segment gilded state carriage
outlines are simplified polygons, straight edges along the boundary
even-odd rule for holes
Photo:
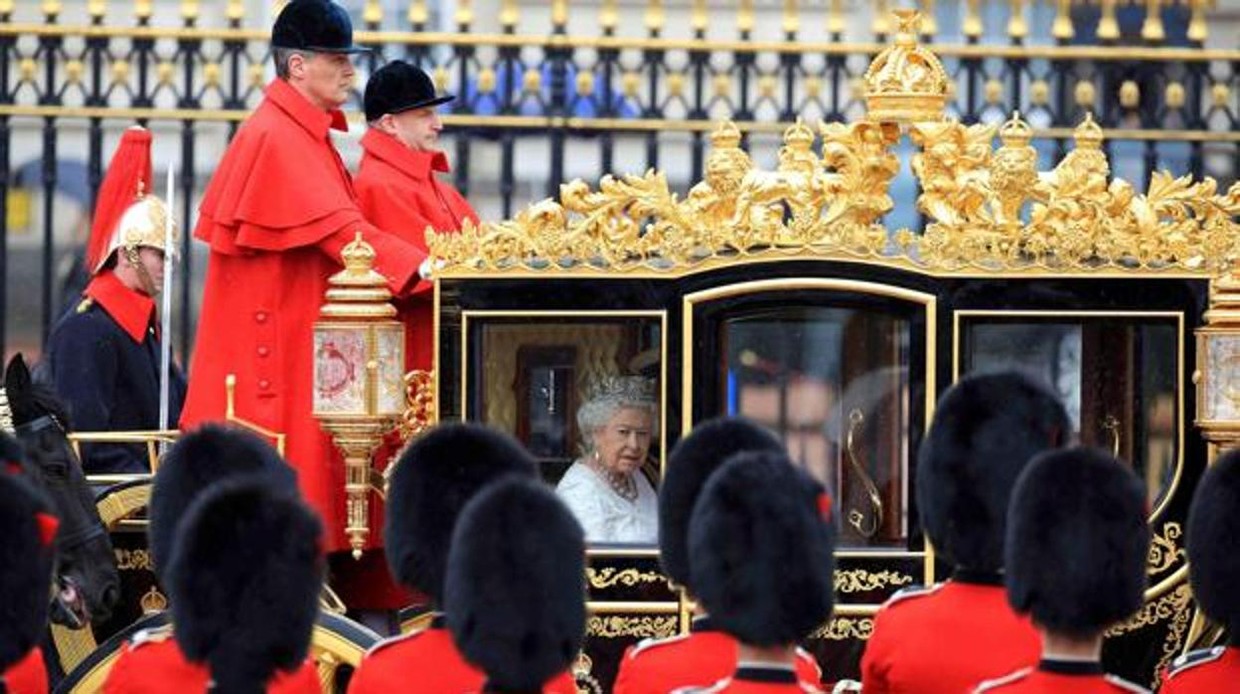
[[[865,76],[868,115],[852,123],[790,124],[773,168],[749,156],[740,130],[725,121],[713,131],[703,179],[681,198],[658,170],[562,185],[559,198],[533,204],[510,219],[429,238],[438,263],[434,282],[436,363],[433,373],[411,375],[406,423],[410,436],[434,420],[476,420],[510,431],[539,456],[547,482],[555,483],[581,443],[572,415],[592,383],[609,376],[643,373],[654,381],[661,415],[649,466],[656,482],[670,447],[696,423],[721,414],[745,414],[782,435],[795,459],[835,491],[841,513],[836,612],[805,642],[830,680],[854,678],[877,609],[894,591],[947,576],[916,519],[916,451],[939,394],[963,374],[1008,366],[1042,376],[1064,398],[1081,442],[1107,449],[1130,463],[1148,487],[1151,531],[1146,602],[1141,612],[1109,632],[1103,656],[1111,670],[1145,684],[1178,653],[1221,637],[1195,610],[1187,579],[1183,527],[1193,487],[1216,450],[1240,437],[1240,281],[1233,268],[1240,251],[1240,183],[1220,192],[1214,180],[1154,174],[1143,194],[1111,175],[1102,129],[1087,117],[1076,127],[1068,154],[1050,167],[1040,162],[1029,125],[1017,113],[1001,124],[961,124],[942,117],[947,78],[934,53],[917,42],[914,16],[904,16],[893,44],[875,58]],[[598,545],[588,551],[589,633],[575,671],[581,691],[608,691],[624,648],[641,638],[673,635],[687,628],[691,600],[662,574],[654,546]],[[326,628],[315,643],[330,665],[355,661],[364,638]],[[141,481],[104,494],[105,519],[116,523],[143,502]],[[923,233],[885,227],[882,218],[897,205],[913,205],[926,221]],[[908,166],[919,184],[915,200],[892,199],[892,181]],[[144,561],[121,532],[120,557]]]

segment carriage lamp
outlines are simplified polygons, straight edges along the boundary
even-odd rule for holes
[[[1207,440],[1221,448],[1231,448],[1240,445],[1240,279],[1232,270],[1211,280],[1209,291],[1209,306],[1204,316],[1206,325],[1196,330],[1197,352],[1197,364],[1193,379],[1197,389],[1197,425]]]
[[[371,457],[386,433],[396,425],[404,409],[404,325],[398,321],[384,277],[372,269],[376,253],[359,235],[342,249],[343,270],[330,277],[325,303],[313,331],[314,369],[313,413],[343,455],[346,473],[346,534],[355,559],[360,559],[369,534],[369,504]]]

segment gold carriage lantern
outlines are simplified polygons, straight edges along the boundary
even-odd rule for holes
[[[394,427],[404,409],[404,325],[395,319],[396,313],[385,279],[373,269],[375,250],[358,235],[342,249],[344,269],[331,277],[319,321],[314,324],[314,414],[342,452],[346,468],[346,532],[354,558],[360,558],[369,534],[370,458],[386,433]]]
[[[1224,449],[1240,445],[1240,278],[1231,270],[1211,280],[1209,292],[1209,307],[1204,316],[1206,325],[1196,330],[1197,350],[1197,364],[1194,377],[1197,389],[1197,424],[1208,441]]]

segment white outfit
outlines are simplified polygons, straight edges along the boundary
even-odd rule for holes
[[[582,462],[576,461],[566,472],[556,487],[556,493],[569,507],[584,528],[587,543],[617,543],[654,544],[657,540],[658,518],[656,493],[643,474],[636,472],[632,474],[639,494],[633,502],[619,496],[600,475]]]

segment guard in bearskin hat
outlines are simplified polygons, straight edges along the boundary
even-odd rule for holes
[[[1064,444],[1072,429],[1066,413],[1057,397],[1040,384],[1014,371],[965,376],[941,397],[918,455],[916,497],[922,526],[935,551],[955,568],[951,577],[941,584],[900,590],[880,610],[862,659],[862,686],[866,694],[915,691],[927,694],[957,694],[980,681],[1037,662],[1040,644],[1030,621],[1015,614],[1005,600],[1002,572],[1006,514],[1011,491],[1018,476],[1035,454]]]
[[[49,378],[58,396],[68,405],[74,428],[80,431],[156,430],[176,426],[187,385],[179,369],[172,365],[168,376],[168,421],[160,422],[161,378],[161,336],[154,298],[161,292],[166,265],[176,255],[177,226],[172,223],[173,245],[168,249],[165,242],[170,212],[163,201],[151,195],[151,132],[136,126],[125,131],[100,186],[86,254],[86,267],[93,275],[79,302],[55,324],[48,341],[39,376]],[[86,474],[150,472],[146,450],[141,444],[89,443],[82,446],[82,464]]]
[[[772,433],[749,420],[739,417],[722,417],[699,424],[677,444],[670,455],[659,493],[659,547],[661,561],[665,574],[691,595],[695,593],[689,571],[688,528],[694,505],[708,478],[733,454],[744,451],[784,452],[784,446]],[[676,687],[710,684],[732,673],[736,667],[738,647],[735,638],[718,628],[702,606],[697,603],[689,634],[660,639],[646,639],[629,648],[622,659],[613,689],[616,694],[662,694]],[[816,662],[808,653],[799,650],[797,664],[798,679],[808,684],[819,685],[821,675]]]
[[[452,423],[439,426],[415,440],[395,464],[387,495],[388,509],[384,530],[386,551],[391,572],[401,584],[426,596],[437,610],[443,605],[446,569],[453,530],[466,503],[487,486],[508,475],[529,479],[536,478],[536,462],[513,437],[477,424]],[[436,614],[427,629],[387,639],[369,650],[350,682],[350,694],[406,692],[460,692],[481,687],[485,675],[464,660],[453,641],[441,614]]]
[[[0,589],[0,690],[9,694],[45,694],[48,690],[48,677],[39,643],[48,625],[56,535],[59,524],[52,512],[52,506],[42,493],[19,476],[18,471],[0,471],[0,528],[4,529],[0,536]],[[5,444],[13,441],[4,433]]]
[[[586,629],[585,533],[569,509],[547,486],[535,480],[509,477],[485,489],[466,505],[454,532],[447,567],[444,600],[445,616],[454,638],[465,658],[485,672],[485,684],[461,692],[504,692],[508,694],[577,694],[575,683],[555,675],[565,672],[577,657]]]
[[[791,464],[786,455],[774,452],[743,452],[732,457],[710,477],[693,509],[689,527],[688,548],[691,574],[697,595],[719,627],[739,640],[738,659],[733,673],[709,686],[681,688],[675,692],[798,693],[819,691],[816,687],[799,682],[796,675],[797,643],[829,619],[834,604],[833,581],[835,530],[831,500],[821,484]]]
[[[1240,451],[1231,450],[1220,457],[1204,475],[1195,492],[1187,524],[1187,550],[1191,585],[1200,610],[1211,619],[1226,627],[1230,639],[1227,644],[1188,653],[1174,660],[1159,691],[1165,694],[1187,694],[1223,692],[1240,685],[1240,540]]]
[[[974,692],[1054,692],[1058,693],[1147,692],[1144,688],[1103,672],[1100,659],[1104,631],[1132,615],[1142,604],[1146,582],[1146,562],[1150,539],[1145,486],[1124,463],[1099,450],[1079,447],[1044,453],[1035,458],[1018,479],[1009,508],[1005,551],[1006,585],[1009,602],[1016,612],[1030,617],[1042,639],[1041,660],[1036,664],[979,684]]]
[[[322,525],[313,512],[297,497],[253,476],[224,480],[204,492],[186,512],[164,575],[170,597],[175,639],[189,660],[204,666],[201,679],[179,683],[178,691],[192,692],[215,691],[231,694],[270,692],[318,694],[321,690],[317,672],[307,661],[325,566],[321,551]]]
[[[227,480],[238,478],[255,479],[285,493],[296,494],[296,475],[273,448],[255,434],[233,426],[205,425],[180,438],[167,452],[155,476],[149,507],[148,546],[157,579],[167,588],[167,566],[174,551],[179,528],[188,508],[209,489]],[[210,677],[206,667],[187,658],[173,637],[172,626],[139,631],[131,641],[124,645],[105,682],[104,691],[109,694],[166,692],[167,682],[204,682]],[[292,691],[307,673],[291,677],[278,676],[271,691]],[[313,663],[307,663],[303,668],[311,675],[314,671]]]

